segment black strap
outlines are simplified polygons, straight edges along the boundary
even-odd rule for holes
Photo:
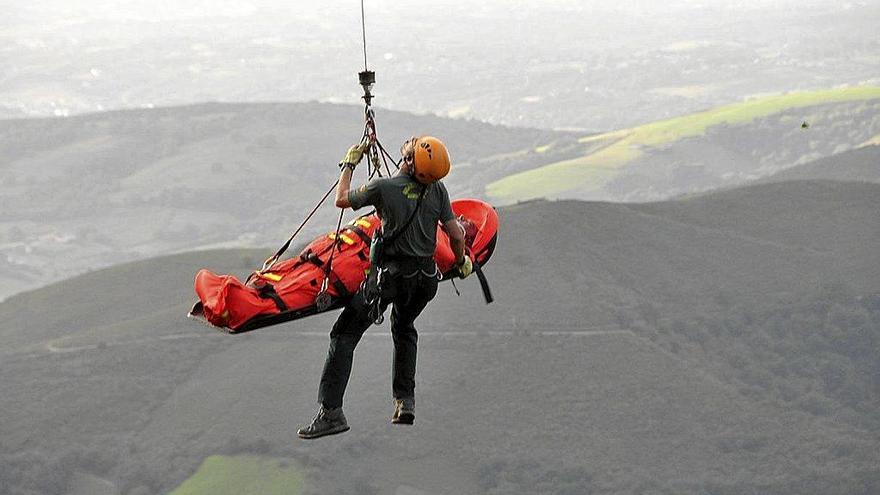
[[[344,227],[344,230],[348,230],[354,233],[359,237],[360,237],[363,242],[368,245],[371,243],[371,239],[358,225],[354,224],[349,224]]]
[[[484,297],[486,304],[491,304],[494,300],[488,281],[484,273],[480,264],[476,261],[472,260],[474,271],[478,278]]]
[[[315,253],[309,250],[300,255],[300,259],[304,264],[309,262],[319,267],[323,267],[324,263]]]
[[[332,283],[338,294],[338,297],[345,298],[349,298],[352,294],[348,290],[342,281],[337,277]]]
[[[284,312],[288,310],[287,306],[281,297],[280,297],[271,284],[266,283],[258,286],[258,293],[261,298],[268,298],[273,300],[277,307],[279,311]]]

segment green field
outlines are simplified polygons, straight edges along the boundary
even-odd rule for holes
[[[273,495],[295,495],[302,492],[303,478],[298,468],[278,459],[247,455],[243,456],[223,456],[215,455],[207,458],[194,475],[169,494],[172,495],[233,495],[250,494]]]
[[[786,110],[832,103],[875,99],[880,98],[880,87],[855,87],[791,93],[782,95],[761,97],[705,111],[580,139],[581,143],[587,146],[586,155],[577,158],[553,163],[506,177],[487,185],[486,192],[492,199],[505,202],[541,197],[551,197],[567,191],[578,190],[586,192],[599,190],[626,165],[644,154],[644,149],[674,142],[684,138],[702,135],[708,128],[722,124],[739,125]]]
[[[880,134],[879,134],[861,144],[860,145],[859,147],[874,146],[880,146]]]

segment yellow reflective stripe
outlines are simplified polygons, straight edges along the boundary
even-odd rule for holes
[[[340,234],[339,237],[343,242],[349,245],[351,245],[355,244],[355,240],[348,236],[344,234]],[[330,233],[329,235],[328,233],[328,238],[332,240],[336,238],[336,237],[335,233]]]
[[[360,218],[355,221],[356,226],[357,225],[365,228],[369,228],[371,227],[371,223],[365,219],[361,218]]]
[[[276,282],[282,280],[282,276],[280,275],[275,274],[271,273],[262,273],[258,275],[262,278]]]

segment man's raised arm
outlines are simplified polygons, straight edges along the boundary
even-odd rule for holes
[[[350,148],[339,164],[341,171],[339,180],[336,189],[335,205],[339,208],[347,208],[351,207],[349,196],[353,171],[363,158],[363,154],[368,144],[367,140]]]

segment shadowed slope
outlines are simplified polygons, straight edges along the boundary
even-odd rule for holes
[[[867,319],[833,311],[826,320],[840,322],[830,340],[817,340],[812,321],[796,321],[794,334],[757,333],[735,308],[774,311],[805,299],[826,280],[842,280],[859,295],[879,292],[876,255],[865,247],[880,243],[876,212],[880,209],[880,185],[831,182],[798,182],[758,186],[671,202],[639,205],[569,202],[536,202],[502,208],[500,246],[487,269],[498,303],[484,307],[475,280],[459,282],[465,297],[456,298],[447,285],[419,321],[420,337],[417,425],[406,429],[389,425],[391,344],[385,328],[371,327],[358,351],[346,408],[353,431],[333,440],[304,443],[294,438],[295,426],[310,419],[332,313],[238,336],[223,335],[182,317],[192,299],[191,277],[199,266],[240,273],[261,259],[257,252],[197,252],[124,265],[79,277],[0,303],[0,335],[6,343],[0,366],[0,405],[6,413],[0,425],[0,478],[25,491],[61,494],[81,473],[113,481],[123,493],[164,493],[185,482],[209,455],[249,454],[294,460],[306,470],[305,493],[391,493],[415,489],[430,493],[743,493],[835,494],[868,493],[876,485],[877,441],[870,388],[880,311],[866,305]],[[785,367],[800,361],[838,364],[845,375],[826,394],[810,374]],[[859,392],[870,400],[850,404],[850,390]],[[818,342],[807,350],[796,346],[801,342]],[[833,305],[848,304],[846,297],[835,297]],[[690,321],[704,321],[694,332]]]
[[[872,182],[876,183],[880,182],[880,142],[855,149],[784,170],[765,179],[766,182],[781,182],[795,180],[830,180]]]

